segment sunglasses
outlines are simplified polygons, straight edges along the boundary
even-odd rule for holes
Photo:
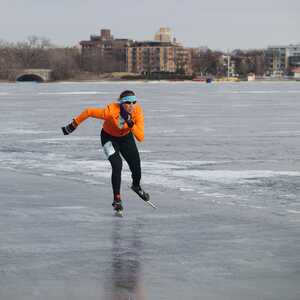
[[[132,105],[136,104],[136,101],[127,101],[123,103],[126,104],[134,104]]]

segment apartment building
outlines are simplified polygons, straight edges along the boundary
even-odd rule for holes
[[[156,41],[143,41],[139,42],[128,39],[114,39],[109,29],[102,29],[100,36],[92,35],[88,41],[81,41],[82,53],[81,55],[83,68],[88,71],[99,72],[126,72],[142,74],[150,74],[156,72],[191,74],[192,72],[190,51],[179,44],[174,39],[171,43],[172,36],[169,28],[160,28],[155,37]]]
[[[155,72],[176,72],[175,57],[174,48],[171,43],[163,42],[147,41],[145,42],[135,42],[128,47],[127,48],[127,71],[132,73],[149,74]]]
[[[192,53],[191,49],[186,48],[177,43],[175,45],[175,63],[177,68],[176,71],[177,72],[184,74],[190,75],[193,74],[192,65]]]
[[[81,57],[83,69],[87,71],[100,72],[127,72],[126,59],[126,47],[132,43],[133,41],[129,39],[114,39],[114,38],[109,29],[102,29],[99,36],[97,35],[91,35],[89,41],[80,41],[81,49]]]
[[[280,76],[284,74],[286,70],[287,63],[286,58],[286,53],[287,51],[286,46],[269,46],[266,51],[266,55],[267,71],[268,75],[275,76]]]
[[[192,74],[192,64],[191,51],[180,44],[176,42],[176,38],[172,38],[171,29],[167,27],[161,27],[154,37],[154,41],[136,42],[130,45],[127,50],[127,61],[128,71],[136,73],[146,74],[162,72],[163,73],[169,73]]]
[[[298,70],[299,70],[300,64],[300,44],[296,44],[298,45],[291,45],[287,47],[287,58],[288,70],[292,72],[297,69]]]
[[[148,74],[160,72],[173,73],[192,74],[191,61],[191,56],[189,50],[182,47],[176,44],[169,42],[146,41],[144,42],[135,42],[127,47],[127,71],[133,73]]]
[[[300,44],[295,45],[281,46],[271,46],[267,48],[266,53],[267,71],[269,75],[274,76],[282,75],[287,73],[291,70],[300,66]]]

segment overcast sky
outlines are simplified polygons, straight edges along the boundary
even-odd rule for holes
[[[212,49],[224,50],[262,48],[272,45],[285,45],[293,43],[300,43],[300,0],[210,0],[79,0],[0,0],[0,39],[12,42],[22,41],[31,35],[49,38],[53,44],[64,46],[74,46],[81,40],[88,40],[91,34],[99,34],[101,28],[110,28],[115,38],[129,38],[137,40],[152,40],[159,27],[170,27],[175,38],[185,46],[190,47],[207,46]]]

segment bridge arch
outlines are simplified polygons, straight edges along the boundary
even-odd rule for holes
[[[40,82],[47,82],[51,81],[51,77],[52,71],[51,69],[20,69],[15,71],[15,80],[19,82],[29,81]]]
[[[44,82],[45,80],[42,76],[35,74],[31,73],[33,74],[23,74],[19,75],[16,79],[17,82]]]

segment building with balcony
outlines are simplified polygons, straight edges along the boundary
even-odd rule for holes
[[[171,42],[171,32],[169,28],[161,28],[155,36],[156,41],[135,41],[128,39],[114,39],[109,29],[102,29],[100,36],[92,35],[88,41],[81,41],[80,44],[82,48],[81,54],[83,70],[97,72],[126,72],[142,74],[161,73],[169,73],[192,74],[191,59],[191,52],[175,41]]]
[[[190,74],[192,73],[191,62],[191,56],[189,50],[179,45],[168,42],[147,41],[143,42],[135,42],[128,47],[127,48],[127,62],[128,72],[143,74],[160,73],[171,73]]]
[[[127,68],[126,63],[126,47],[134,41],[127,39],[114,39],[114,38],[109,29],[101,29],[100,36],[96,35],[91,35],[89,41],[80,41],[81,49],[81,61],[83,69],[87,71],[96,72],[126,72]]]
[[[127,47],[127,62],[128,72],[143,74],[160,73],[175,73],[188,75],[192,74],[192,66],[191,51],[175,41],[177,40],[174,38],[172,43],[172,35],[170,29],[161,27],[155,35],[154,40],[156,41],[151,41],[135,42]]]
[[[294,68],[298,68],[300,65],[300,44],[295,45],[281,46],[276,46],[268,47],[266,54],[267,69],[268,75],[274,76],[283,75],[289,73]]]
[[[267,74],[267,75],[274,76],[281,76],[285,74],[287,66],[287,62],[286,57],[287,50],[286,46],[269,46],[266,51]]]
[[[296,45],[292,45],[288,46],[287,51],[287,57],[288,69],[289,73],[292,73],[299,72],[300,66],[300,44]]]
[[[175,55],[174,46],[170,43],[150,41],[146,41],[144,42],[135,42],[128,47],[127,48],[127,62],[128,72],[144,74],[150,74],[156,72],[176,72]]]

